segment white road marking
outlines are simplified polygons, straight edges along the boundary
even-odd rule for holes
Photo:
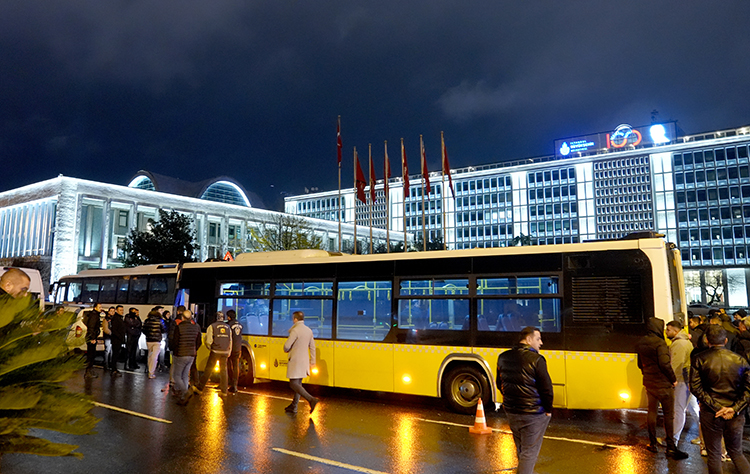
[[[97,402],[91,402],[96,406],[132,415],[144,418],[150,420],[164,423],[171,424],[172,422],[168,420],[155,417],[141,413],[117,407]]]
[[[339,462],[337,461],[327,459],[287,450],[282,448],[272,448],[273,451],[321,463],[357,472],[372,474],[388,474],[383,472]]]
[[[254,392],[243,390],[238,390],[237,394],[238,393],[241,393],[250,395],[261,396],[282,400],[288,401],[292,401],[293,399],[294,398],[270,395],[265,393]]]
[[[628,446],[613,445],[609,444],[584,440],[550,436],[545,435],[544,438],[547,439],[577,443],[609,448],[622,449],[628,448]],[[443,421],[442,421],[419,418],[414,418],[420,421],[431,423],[467,428],[474,426]],[[512,434],[511,430],[505,430],[489,427],[495,432],[506,434]]]

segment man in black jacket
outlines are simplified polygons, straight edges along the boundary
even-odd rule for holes
[[[690,387],[700,404],[700,424],[708,454],[708,474],[721,474],[722,437],[725,442],[727,451],[737,471],[742,474],[750,474],[750,465],[743,453],[742,443],[745,418],[742,413],[750,401],[750,364],[742,357],[724,347],[727,340],[726,332],[721,326],[713,325],[705,330],[709,349],[700,353],[693,359],[690,376]]]
[[[108,323],[110,331],[110,336],[112,355],[112,359],[110,367],[112,376],[120,376],[121,374],[117,367],[119,362],[121,350],[125,342],[126,332],[126,327],[123,316],[124,314],[124,308],[122,305],[118,305]]]
[[[542,345],[541,332],[536,327],[526,327],[521,331],[519,345],[499,355],[497,363],[497,379],[498,387],[503,396],[503,405],[515,442],[518,460],[517,474],[532,474],[551,415],[553,400],[553,386],[547,369],[546,360],[538,351]]]
[[[656,425],[659,403],[662,407],[666,434],[667,456],[677,460],[685,459],[689,455],[677,449],[674,440],[674,388],[677,384],[677,380],[671,365],[671,360],[669,350],[664,338],[664,321],[657,318],[649,318],[647,322],[647,334],[636,343],[637,363],[643,374],[643,384],[646,390],[648,399],[648,407],[647,424],[649,439],[647,450],[657,453]]]
[[[143,333],[146,340],[148,351],[148,367],[149,379],[154,379],[159,355],[161,347],[162,335],[166,330],[163,325],[161,315],[155,308],[148,315],[146,320],[143,324]]]
[[[97,375],[92,372],[96,352],[97,340],[100,333],[102,306],[100,303],[96,303],[92,309],[84,313],[83,322],[87,329],[86,336],[87,349],[86,358],[86,369],[84,374],[84,378],[97,378]]]
[[[142,329],[142,322],[139,315],[139,310],[133,307],[129,309],[129,313],[125,317],[125,323],[127,335],[126,345],[127,353],[127,357],[126,368],[130,370],[136,370],[140,368],[136,361],[139,341]]]

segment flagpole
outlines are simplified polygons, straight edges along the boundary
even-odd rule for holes
[[[386,206],[386,236],[387,234],[386,252],[389,253],[390,249],[390,238],[389,234],[390,224],[389,201],[389,188],[390,166],[388,161],[387,144],[387,139],[384,145],[385,152],[384,157],[385,157],[384,180],[385,208]]]
[[[372,197],[374,194],[374,181],[372,173],[373,168],[371,144],[368,144],[369,154],[370,183],[371,190],[370,188],[369,217],[369,236],[370,242],[369,249],[369,253],[373,255],[373,236],[372,232],[373,218],[373,207],[374,203]]]
[[[356,218],[357,210],[357,200],[355,196],[354,205],[354,247],[353,254],[356,255],[357,253],[357,222]],[[355,194],[357,191],[357,154],[356,147],[354,147],[353,158],[354,178],[354,182]]]
[[[403,138],[401,138],[402,164],[402,183],[403,195],[402,206],[404,238],[404,252],[407,252],[407,226],[406,205],[406,201],[408,194],[408,169],[406,165],[405,151],[404,147]]]
[[[441,133],[441,150],[442,174],[441,181],[442,185],[441,189],[442,205],[442,224],[443,232],[444,250],[447,250],[447,244],[446,221],[446,202],[445,197],[446,193],[445,184],[445,176],[446,172],[445,165],[445,152],[444,135],[442,130]],[[449,174],[451,170],[447,170]]]
[[[422,168],[423,179],[421,196],[422,208],[421,216],[422,220],[423,251],[426,251],[426,233],[425,210],[425,179],[427,179],[425,175],[425,155],[424,151],[423,138],[420,134],[420,149]]]
[[[339,114],[337,124],[337,146],[338,168],[338,251],[342,253],[342,230],[341,199],[341,171],[342,159],[341,161],[342,144],[340,130],[340,116]]]

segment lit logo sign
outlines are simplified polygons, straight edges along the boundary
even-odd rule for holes
[[[605,132],[565,139],[555,140],[555,150],[557,155],[565,157],[590,151],[607,149],[615,151],[642,145],[661,145],[671,142],[676,133],[676,127],[674,121],[663,124],[654,124],[650,126],[638,127],[633,127],[627,124],[620,125],[610,132]]]
[[[639,145],[641,143],[643,138],[641,133],[637,130],[626,124],[621,124],[611,134],[607,134],[607,148],[622,148],[628,145],[635,146]]]

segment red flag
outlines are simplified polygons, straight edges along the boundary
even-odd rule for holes
[[[449,165],[447,149],[444,142],[443,132],[441,132],[442,161],[442,168],[443,176],[448,175],[449,187],[453,197],[455,200],[455,194],[450,171],[450,165]]]
[[[369,160],[369,164],[370,178],[369,182],[371,202],[374,203],[376,202],[376,188],[375,190],[376,179],[373,159],[370,152]]]
[[[341,137],[340,116],[338,117],[337,128],[337,154],[339,167],[341,165],[342,157],[342,146],[343,146]]]
[[[427,167],[426,157],[425,150],[423,143],[422,137],[420,134],[421,161],[422,159],[422,173],[424,182],[424,186],[426,189],[426,193],[429,194],[431,193],[431,189],[429,179],[429,173]]]
[[[388,181],[391,176],[391,173],[387,148],[387,141],[385,141],[384,150],[385,148],[384,165],[384,190],[387,201],[388,199],[389,187],[389,183]]]
[[[404,184],[404,200],[409,196],[409,189],[410,185],[409,180],[409,175],[407,159],[403,142],[403,137],[401,140],[402,171],[402,175]]]
[[[354,152],[356,165],[356,182],[355,184],[357,197],[362,203],[366,204],[366,196],[364,190],[367,184],[359,161],[357,153],[355,148]]]

